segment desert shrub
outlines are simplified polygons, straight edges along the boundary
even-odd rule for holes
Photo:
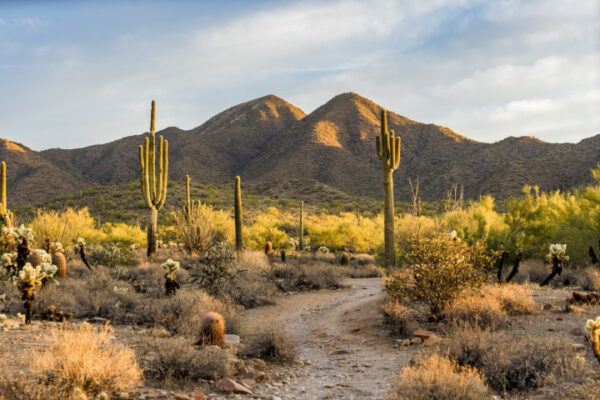
[[[499,302],[503,310],[509,315],[524,315],[533,314],[538,311],[538,306],[534,300],[530,289],[524,286],[516,284],[504,284],[502,285],[495,285],[485,286],[482,292],[483,296],[494,298]]]
[[[137,258],[134,252],[124,249],[116,244],[115,243],[111,243],[106,246],[92,246],[88,253],[87,257],[90,264],[94,266],[101,265],[109,267],[122,266],[137,266],[141,262]]]
[[[391,300],[419,302],[427,305],[433,317],[438,319],[446,308],[452,304],[462,291],[480,285],[486,281],[487,277],[486,271],[493,265],[493,256],[487,251],[484,241],[479,241],[472,245],[442,233],[435,233],[425,236],[413,236],[405,244],[407,263],[407,271],[394,273],[387,276],[385,282],[387,295]]]
[[[380,277],[384,275],[384,269],[374,264],[368,264],[362,265],[358,264],[354,264],[346,268],[346,272],[349,277],[354,278],[367,278]]]
[[[29,224],[35,234],[36,238],[34,245],[38,248],[43,248],[45,239],[49,239],[53,242],[60,242],[69,248],[75,241],[77,237],[84,237],[86,241],[96,243],[104,239],[104,233],[94,228],[95,222],[87,208],[76,210],[72,208],[67,208],[61,211],[49,211],[37,209],[34,219]]]
[[[2,375],[0,378],[0,399],[5,400],[75,400],[72,395],[72,391],[64,388],[60,388],[49,386],[44,382],[34,377],[28,377],[23,374],[12,371],[10,367],[6,366],[0,369]]]
[[[297,355],[297,345],[295,341],[287,332],[281,323],[273,321],[263,321],[245,329],[243,345],[240,351],[241,357],[259,358],[279,362],[290,362],[294,361]]]
[[[214,228],[214,212],[212,207],[199,202],[192,205],[191,211],[189,215],[184,207],[172,213],[178,240],[183,243],[186,250],[190,255],[194,253],[199,254],[203,253],[218,234]]]
[[[451,322],[455,324],[468,324],[476,327],[496,329],[505,326],[507,319],[507,315],[503,308],[501,303],[494,297],[482,295],[484,294],[477,292],[476,293],[466,294],[460,297],[449,307],[444,312],[444,316]]]
[[[246,251],[235,261],[237,272],[234,278],[225,282],[221,289],[221,293],[235,302],[247,308],[252,308],[263,305],[273,304],[273,297],[277,289],[274,284],[265,277],[265,273],[270,267],[268,259],[263,252],[254,251],[256,252]]]
[[[577,355],[570,341],[562,339],[560,340],[542,336],[530,336],[510,337],[507,333],[486,331],[470,327],[461,327],[455,333],[453,342],[450,346],[448,354],[461,365],[477,368],[485,377],[490,388],[498,392],[516,392],[537,389],[549,384],[559,381],[580,381],[585,374],[585,361]]]
[[[584,269],[580,272],[580,276],[578,282],[580,287],[585,290],[596,291],[600,291],[600,270],[596,267],[589,267]]]
[[[223,287],[227,284],[231,283],[239,272],[234,261],[234,248],[227,242],[214,242],[209,246],[204,255],[198,262],[194,262],[188,266],[192,280],[209,293],[217,296],[222,294]]]
[[[416,311],[396,301],[389,301],[384,304],[383,307],[384,320],[386,324],[390,329],[392,334],[404,337],[412,337],[414,331],[419,328],[416,319],[417,315]]]
[[[146,338],[142,343],[139,351],[142,355],[144,374],[149,378],[168,383],[172,383],[180,381],[196,381],[200,379],[216,380],[233,375],[234,371],[234,364],[230,355],[225,350],[215,347],[199,348],[191,344],[189,340],[183,337],[174,337],[172,338]]]
[[[112,329],[107,325],[100,328],[95,328],[83,323],[76,329],[51,329],[52,343],[45,351],[33,353],[31,369],[32,373],[42,376],[49,386],[63,387],[67,389],[79,388],[88,393],[95,394],[102,391],[113,392],[125,391],[135,388],[141,381],[142,373],[135,359],[134,352],[126,346],[112,340]]]
[[[285,264],[274,263],[264,272],[264,276],[280,290],[284,292],[295,291],[302,291],[344,287],[343,281],[345,277],[345,268],[334,265],[324,264],[319,262],[309,261],[302,261],[300,258],[295,260],[291,260]]]
[[[147,244],[147,233],[138,225],[130,225],[123,223],[104,223],[102,226],[102,231],[106,235],[102,243],[109,246],[114,243],[115,243],[122,247],[128,247],[133,244],[138,244],[144,248]]]
[[[437,354],[432,355],[419,361],[414,365],[403,368],[395,382],[388,399],[399,400],[483,400],[488,398],[488,391],[482,377],[475,368],[457,366],[455,362]]]
[[[183,287],[175,296],[155,300],[150,304],[149,317],[152,322],[163,327],[173,334],[177,334],[196,338],[200,337],[201,320],[204,315],[210,312],[216,312],[222,315],[225,319],[227,333],[235,333],[239,331],[240,321],[236,306],[230,303],[218,300],[202,292],[189,290]]]

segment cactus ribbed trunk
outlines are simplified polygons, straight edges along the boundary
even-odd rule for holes
[[[304,240],[303,236],[304,232],[303,222],[304,208],[304,203],[305,202],[301,201],[300,209],[299,226],[299,249],[301,252],[304,248]]]
[[[390,268],[395,267],[396,254],[395,253],[394,210],[393,175],[393,171],[388,171],[384,170],[384,175],[383,179],[384,185],[384,232],[385,254],[385,264],[386,268]]]
[[[158,211],[154,206],[148,210],[148,215],[147,238],[147,255],[149,256],[153,254],[157,251],[157,221]]]
[[[385,254],[385,268],[394,268],[396,264],[394,228],[394,215],[393,176],[394,170],[398,168],[400,162],[401,142],[400,137],[396,137],[393,130],[388,131],[386,110],[382,110],[381,115],[381,134],[376,139],[376,146],[377,154],[382,163],[384,195],[384,232]]]
[[[149,256],[155,253],[157,248],[157,216],[158,212],[163,206],[166,200],[168,181],[168,141],[164,140],[162,136],[159,137],[158,152],[158,172],[155,165],[156,160],[155,125],[155,101],[152,101],[150,135],[145,139],[145,143],[139,147],[139,158],[141,174],[141,192],[149,211],[148,216],[147,236],[148,240],[147,255]]]
[[[236,240],[236,250],[241,251],[243,248],[242,223],[242,205],[241,184],[241,180],[239,176],[236,176],[235,181],[235,228]]]

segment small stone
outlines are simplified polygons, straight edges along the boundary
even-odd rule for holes
[[[437,336],[434,332],[423,330],[418,330],[413,333],[413,336],[420,338],[424,340],[428,338],[433,336]]]
[[[193,399],[189,396],[185,394],[175,394],[174,397],[175,400],[191,400]]]
[[[248,361],[247,364],[249,366],[256,370],[263,371],[266,369],[266,363],[265,361],[261,359],[256,358]]]
[[[582,344],[576,343],[577,344],[573,344],[572,347],[575,351],[581,352],[581,351],[585,352],[586,346]]]
[[[419,337],[416,337],[412,339],[411,338],[410,343],[412,345],[418,345],[423,343],[423,339]]]
[[[227,378],[223,378],[217,382],[216,387],[219,391],[227,393],[232,393],[253,394],[250,390],[233,380]]]
[[[206,400],[206,396],[202,393],[198,392],[193,392],[190,394],[193,400]]]
[[[556,309],[556,308],[553,304],[547,303],[542,306],[542,310],[547,311]]]
[[[240,345],[240,338],[238,335],[230,334],[226,334],[225,337],[225,343],[231,345],[235,346]]]
[[[582,336],[584,335],[581,329],[579,328],[575,328],[570,331],[571,335],[576,336]]]
[[[431,336],[423,341],[423,345],[427,347],[435,346],[435,345],[439,344],[442,340],[440,337],[436,336]]]

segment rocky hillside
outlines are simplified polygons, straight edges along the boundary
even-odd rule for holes
[[[308,115],[293,105],[273,95],[267,96],[232,107],[217,115],[198,127],[188,131],[170,127],[158,132],[170,141],[170,178],[180,181],[188,173],[196,182],[224,184],[238,174],[247,182],[283,182],[293,180],[315,180],[348,194],[380,197],[380,167],[375,152],[375,137],[379,131],[380,106],[354,93],[345,93],[335,97]],[[511,137],[492,144],[476,142],[438,125],[419,123],[390,111],[388,124],[402,139],[402,159],[400,168],[395,174],[398,199],[409,200],[408,178],[420,178],[422,198],[429,201],[442,199],[453,182],[464,185],[465,196],[474,197],[489,193],[499,198],[519,194],[524,184],[539,185],[543,190],[564,189],[591,182],[589,171],[600,159],[600,134],[576,144],[551,144],[529,137]],[[9,163],[9,189],[16,204],[41,200],[96,185],[118,185],[136,180],[138,176],[137,148],[143,141],[143,134],[128,137],[109,143],[71,150],[51,149],[38,153],[6,140],[0,143],[0,156]],[[160,107],[156,115],[160,124]],[[301,192],[291,196],[302,198]]]

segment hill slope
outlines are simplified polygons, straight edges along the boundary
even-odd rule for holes
[[[379,134],[380,105],[353,93],[345,93],[335,97],[308,115],[283,99],[270,95],[229,108],[188,132],[171,126],[157,133],[170,140],[170,179],[181,180],[187,173],[198,183],[227,183],[236,175],[241,175],[245,182],[283,182],[293,180],[314,180],[352,195],[381,197],[380,166],[374,150],[375,136]],[[499,198],[519,194],[524,184],[539,185],[543,190],[564,189],[591,182],[589,171],[600,160],[600,134],[576,144],[558,144],[546,143],[530,137],[511,137],[492,144],[476,142],[438,125],[420,123],[390,111],[389,125],[402,139],[402,162],[395,176],[398,200],[408,200],[410,196],[407,179],[420,177],[422,199],[432,201],[444,198],[449,187],[454,183],[463,184],[467,198],[489,193]],[[9,162],[9,190],[17,192],[10,197],[18,204],[41,200],[96,185],[121,185],[138,179],[137,147],[143,142],[143,135],[134,135],[109,143],[69,150],[51,149],[38,153],[16,144],[23,151],[0,148],[0,156]],[[299,192],[289,196],[301,198],[303,193]]]

